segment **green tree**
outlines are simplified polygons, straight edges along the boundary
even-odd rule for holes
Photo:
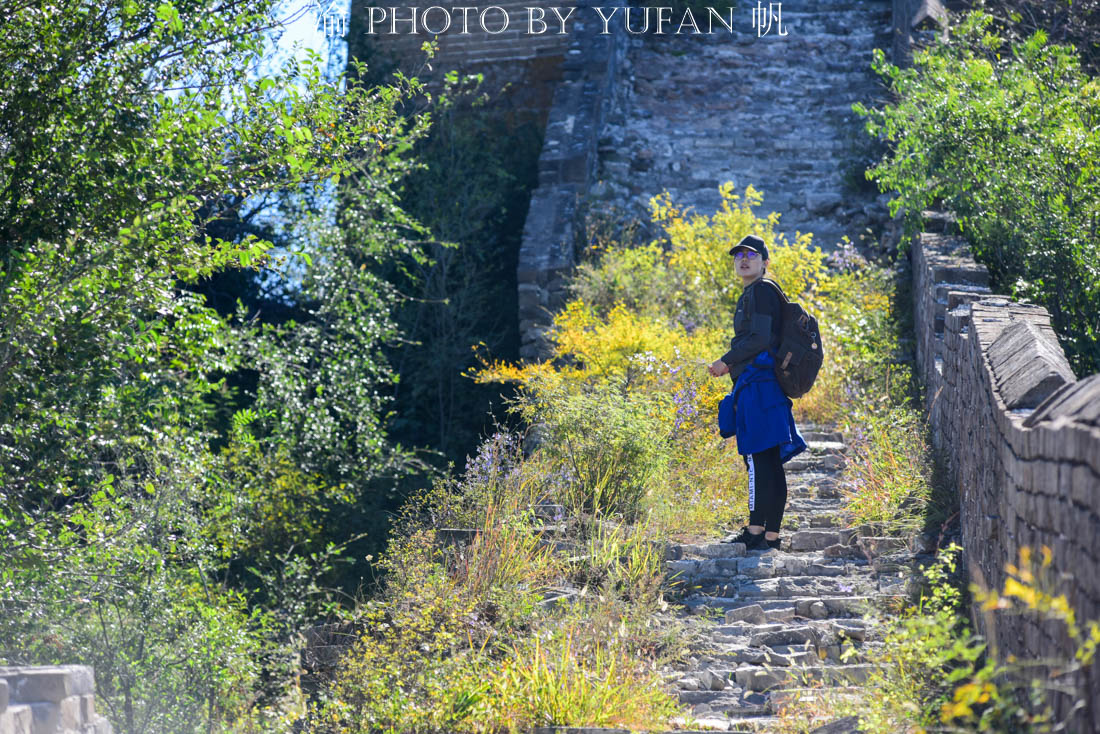
[[[885,62],[882,52],[876,51],[874,69],[889,79],[898,101],[882,109],[870,110],[857,104],[854,109],[868,117],[867,131],[890,142],[892,153],[867,173],[898,195],[891,207],[905,207],[911,232],[922,210],[939,203],[956,212],[977,259],[989,266],[994,288],[1015,298],[1040,304],[1050,311],[1054,327],[1077,374],[1100,371],[1100,239],[1100,82],[1083,74],[1073,47],[1048,44],[1046,32],[1037,31],[1024,42],[1008,43],[989,31],[991,16],[975,10],[955,28],[950,43],[939,43],[914,55],[914,68],[903,70]]]
[[[1049,0],[978,0],[969,4],[974,9],[981,8],[992,16],[997,33],[1012,41],[1024,41],[1036,31],[1043,30],[1052,43],[1074,45],[1081,58],[1083,67],[1093,76],[1100,70],[1100,0],[1073,0],[1069,2],[1053,2]]]
[[[102,706],[120,732],[206,731],[245,718],[287,723],[286,638],[295,624],[329,607],[315,579],[338,553],[321,521],[331,509],[356,502],[368,478],[409,468],[383,434],[379,384],[393,378],[378,350],[393,334],[385,285],[361,268],[371,258],[392,258],[410,249],[422,230],[398,209],[393,187],[410,165],[404,158],[428,120],[401,107],[420,87],[414,78],[366,88],[324,78],[319,56],[288,63],[262,80],[249,75],[264,51],[264,31],[274,25],[271,0],[183,0],[150,4],[126,0],[29,1],[0,16],[0,319],[0,658],[12,662],[82,662],[95,664]],[[235,320],[211,307],[200,294],[202,281],[242,268],[267,269],[270,274],[302,273],[303,320]],[[284,244],[301,255],[280,261],[263,232],[218,227],[259,196],[281,196],[296,213],[342,179],[356,183],[337,227],[301,229],[293,219]],[[229,380],[251,374],[255,388],[236,395]]]

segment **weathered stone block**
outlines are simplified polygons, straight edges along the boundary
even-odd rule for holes
[[[805,208],[812,214],[819,215],[823,215],[827,214],[842,203],[842,197],[837,192],[807,192],[805,198]]]
[[[743,557],[745,554],[745,548],[744,544],[738,543],[713,543],[697,546],[692,546],[694,552],[705,558],[732,558]]]
[[[1057,495],[1059,487],[1059,476],[1060,466],[1059,462],[1046,460],[1047,461],[1038,461],[1033,464],[1033,480],[1030,488],[1036,492],[1044,495],[1053,496]]]
[[[34,718],[31,706],[11,704],[6,711],[0,714],[0,733],[5,734],[36,734],[34,726]]]
[[[836,531],[818,530],[807,530],[794,533],[791,537],[791,551],[820,550],[830,546],[835,545],[841,542],[839,533]]]
[[[1024,422],[1024,427],[1033,427],[1044,423],[1071,422],[1093,435],[1085,440],[1086,447],[1076,446],[1072,455],[1078,461],[1086,460],[1091,452],[1080,453],[1081,448],[1089,448],[1092,444],[1100,445],[1100,433],[1091,433],[1100,423],[1100,375],[1093,375],[1074,383],[1067,384],[1051,395]]]
[[[67,697],[58,703],[59,725],[62,730],[79,729],[84,722],[82,714],[82,696],[77,695]]]
[[[1100,478],[1095,475],[1087,465],[1079,464],[1072,467],[1071,471],[1067,474],[1068,478],[1068,496],[1074,501],[1088,507],[1096,508],[1100,507]]]
[[[0,667],[0,678],[6,679],[10,687],[10,698],[21,703],[58,702],[69,696],[94,693],[94,679],[92,670],[89,666],[70,665],[64,666],[19,667]]]
[[[780,645],[812,644],[817,645],[819,641],[818,633],[810,626],[796,626],[754,633],[751,637],[751,646],[767,646],[772,647]]]
[[[735,574],[738,572],[738,568],[739,560],[735,558],[718,558],[713,561],[720,572]]]
[[[949,256],[938,256],[932,266],[932,282],[967,285],[989,286],[989,271],[984,267],[962,258],[953,258]]]
[[[695,573],[698,562],[694,560],[686,559],[685,560],[667,561],[665,565],[668,577],[677,581],[684,581],[692,577]]]
[[[544,289],[537,285],[529,283],[521,283],[518,287],[518,300],[520,311],[535,311],[545,302],[545,293]]]
[[[811,734],[863,734],[864,730],[860,729],[858,716],[847,716],[811,730]]]
[[[775,570],[771,559],[764,559],[758,556],[739,559],[737,569],[739,573],[751,579],[756,579],[771,578],[775,576]]]
[[[951,284],[946,295],[947,309],[952,310],[979,300],[991,294],[990,289],[986,286],[965,285]]]
[[[52,702],[45,702],[41,703],[33,703],[29,704],[33,717],[33,725],[35,734],[54,734],[61,729],[61,724],[60,709],[58,705]]]

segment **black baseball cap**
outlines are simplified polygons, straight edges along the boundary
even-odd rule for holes
[[[743,248],[760,253],[761,258],[765,260],[769,259],[767,247],[763,239],[758,236],[750,234],[746,236],[736,245],[729,250],[729,254],[733,255],[737,249]]]

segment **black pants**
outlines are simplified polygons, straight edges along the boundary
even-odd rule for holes
[[[749,525],[764,526],[766,532],[779,532],[787,498],[787,484],[780,456],[780,448],[778,445],[769,449],[743,457],[749,475]]]

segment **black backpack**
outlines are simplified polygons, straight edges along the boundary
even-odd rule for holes
[[[800,304],[790,301],[779,286],[771,280],[763,279],[778,291],[783,303],[783,322],[779,345],[775,352],[775,370],[777,379],[784,393],[791,399],[802,397],[812,388],[823,361],[823,350],[817,320],[803,309]]]

